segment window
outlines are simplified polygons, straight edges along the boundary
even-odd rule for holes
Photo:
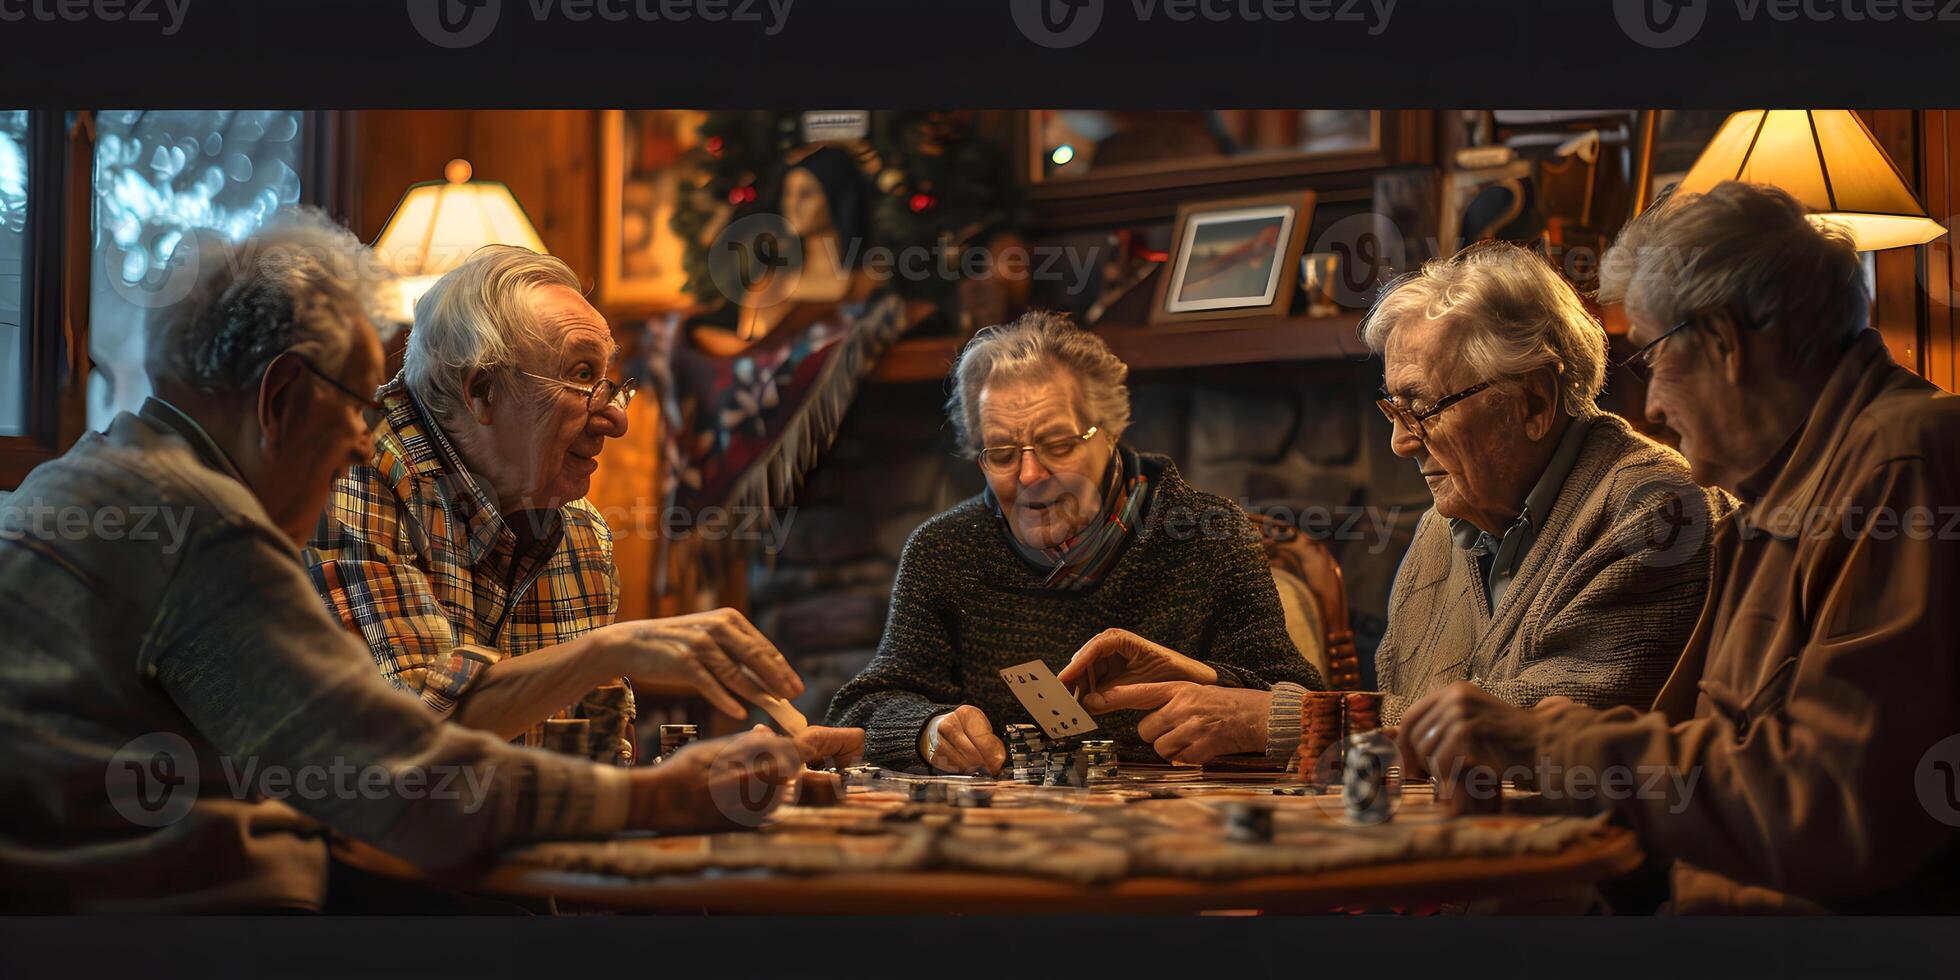
[[[102,429],[119,411],[136,411],[150,390],[143,368],[147,310],[174,298],[170,258],[197,229],[210,229],[237,241],[257,230],[276,210],[302,201],[301,174],[307,154],[306,121],[301,111],[145,110],[98,113],[93,178],[94,230],[90,293],[89,349],[95,366],[88,380],[87,417],[90,429]]]
[[[28,270],[27,226],[30,143],[27,111],[21,110],[0,110],[0,437],[22,436],[26,433],[29,384],[28,333],[30,319],[25,288]]]

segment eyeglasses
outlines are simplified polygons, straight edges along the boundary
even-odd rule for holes
[[[1653,362],[1658,353],[1661,344],[1676,333],[1691,325],[1692,319],[1684,319],[1652,341],[1618,364],[1643,380],[1650,380]]]
[[[1490,387],[1491,382],[1480,382],[1441,399],[1429,408],[1419,410],[1400,396],[1389,393],[1385,386],[1378,389],[1377,406],[1392,423],[1399,423],[1416,436],[1419,441],[1427,442],[1427,437],[1424,423],[1434,418],[1448,408]]]
[[[585,386],[546,376],[519,371],[520,375],[547,382],[585,395],[588,413],[596,414],[608,407],[616,407],[624,411],[629,406],[637,388],[637,378],[628,378],[623,384],[604,378],[593,386]]]
[[[364,423],[370,433],[376,429],[381,419],[386,413],[385,407],[381,402],[350,389],[329,375],[307,356],[290,350],[288,353],[301,363],[308,371],[337,391],[361,405],[361,415]]]
[[[1050,469],[1065,464],[1078,455],[1099,430],[1099,426],[1092,426],[1082,434],[1037,444],[986,447],[980,450],[977,457],[981,468],[988,473],[1001,475],[1013,472],[1019,465],[1023,453],[1033,452],[1041,463]]]

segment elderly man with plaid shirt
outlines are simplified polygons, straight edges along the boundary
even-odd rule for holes
[[[388,680],[457,722],[539,746],[547,718],[590,718],[589,755],[605,761],[631,761],[631,681],[686,683],[733,717],[747,713],[732,695],[796,697],[804,686],[776,648],[741,615],[729,609],[666,619],[613,623],[619,596],[609,528],[584,496],[606,440],[624,435],[632,388],[605,377],[616,349],[605,321],[581,295],[578,277],[562,261],[515,247],[483,248],[420,299],[402,372],[375,395],[373,458],[340,477],[305,554],[314,585],[343,624],[363,637]]]

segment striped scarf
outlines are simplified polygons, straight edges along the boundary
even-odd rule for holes
[[[1081,531],[1054,548],[1043,548],[1027,545],[1014,535],[998,502],[989,488],[985,494],[1010,544],[1023,559],[1038,568],[1049,569],[1042,586],[1063,591],[1083,591],[1096,585],[1114,564],[1122,548],[1137,525],[1137,520],[1149,498],[1149,483],[1133,450],[1119,446],[1116,452],[1121,465],[1110,467],[1103,491],[1103,503],[1099,514]]]

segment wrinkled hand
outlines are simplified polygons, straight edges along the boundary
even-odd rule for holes
[[[628,826],[673,833],[714,831],[757,824],[786,799],[786,788],[804,769],[795,743],[759,725],[747,734],[690,743],[654,767],[634,770]]]
[[[1130,709],[1152,710],[1137,725],[1138,736],[1149,743],[1161,757],[1170,762],[1197,765],[1224,755],[1265,751],[1272,692],[1201,685],[1183,680],[1122,685],[1108,689],[1101,697],[1109,710]]]
[[[863,728],[844,728],[812,726],[793,738],[803,763],[840,767],[854,765],[862,759],[865,737]]]
[[[1215,670],[1205,664],[1126,630],[1113,628],[1105,630],[1084,644],[1057,676],[1058,681],[1077,695],[1084,708],[1094,714],[1115,710],[1104,703],[1101,693],[1114,686],[1156,682],[1185,681],[1202,685],[1216,684],[1218,678]]]
[[[923,735],[922,754],[933,768],[941,771],[965,775],[981,772],[997,776],[1006,762],[1006,746],[995,733],[989,720],[981,709],[972,705],[961,705],[952,712],[940,716],[929,723]]]
[[[673,617],[616,623],[591,632],[584,638],[608,653],[617,673],[637,682],[686,684],[692,687],[719,710],[739,720],[749,713],[735,696],[756,700],[764,690],[786,699],[801,695],[805,686],[780,652],[748,619],[732,609],[722,609]]]
[[[1416,760],[1420,768],[1439,778],[1438,796],[1457,810],[1489,800],[1471,799],[1460,792],[1478,767],[1488,771],[1474,775],[1494,788],[1504,770],[1514,766],[1530,766],[1540,732],[1550,714],[1517,708],[1466,682],[1457,682],[1417,702],[1403,715],[1396,739],[1404,760]]]

